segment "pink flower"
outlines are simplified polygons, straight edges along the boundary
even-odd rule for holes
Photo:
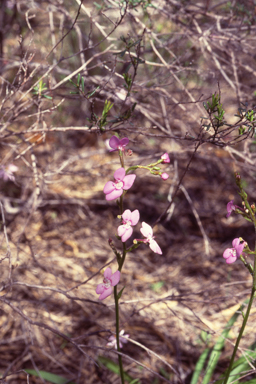
[[[119,283],[120,277],[120,271],[117,270],[113,275],[111,269],[111,268],[108,267],[104,272],[104,276],[103,283],[99,284],[96,289],[96,293],[101,295],[99,297],[100,300],[104,300],[104,299],[112,294],[113,289],[112,287],[117,285]]]
[[[115,171],[114,176],[115,181],[108,181],[105,185],[103,191],[106,195],[106,200],[110,201],[115,199],[121,196],[123,192],[123,190],[128,190],[133,184],[136,177],[136,175],[134,174],[125,175],[125,169],[123,168],[119,168],[119,169]]]
[[[125,137],[126,138],[118,139],[115,135],[111,137],[109,141],[109,145],[112,149],[109,151],[112,152],[118,150],[125,151],[125,146],[128,145],[129,141],[129,139]]]
[[[6,166],[1,166],[0,173],[0,178],[3,178],[4,181],[10,180],[13,181],[15,180],[15,178],[13,174],[15,172],[18,170],[18,167],[13,164],[10,164]]]
[[[124,334],[125,331],[123,330],[122,329],[119,333],[119,344],[120,348],[122,348],[124,344],[128,342],[128,340],[124,338],[125,337],[129,337],[129,334]],[[109,342],[105,345],[109,347],[115,347],[113,348],[117,349],[117,344],[116,335],[113,335],[108,338]],[[123,337],[121,336],[125,336]]]
[[[238,206],[233,204],[233,200],[231,200],[231,201],[227,203],[227,212],[228,212],[226,216],[227,218],[231,215],[232,211],[235,211],[238,207],[238,209],[243,210],[243,209]]]
[[[152,227],[146,223],[144,222],[142,222],[142,226],[140,230],[141,234],[147,238],[142,240],[138,239],[136,240],[141,241],[142,241],[145,243],[149,243],[149,246],[153,252],[157,253],[161,255],[162,253],[162,252],[159,246],[155,240],[154,241],[153,231]]]
[[[123,221],[122,222],[123,224],[119,226],[117,231],[119,236],[121,237],[122,242],[126,242],[131,236],[133,231],[132,226],[134,226],[138,223],[140,216],[139,211],[137,210],[135,210],[132,212],[128,209],[123,212],[122,217]]]
[[[161,178],[164,180],[166,180],[170,177],[169,176],[168,174],[164,172],[164,173],[161,174]]]
[[[223,256],[226,260],[226,263],[230,264],[235,262],[240,255],[241,255],[246,244],[247,243],[243,242],[241,243],[239,238],[235,238],[232,243],[233,248],[229,248],[224,251]]]
[[[161,157],[161,159],[165,160],[162,162],[164,163],[170,163],[170,159],[168,153],[164,153]]]

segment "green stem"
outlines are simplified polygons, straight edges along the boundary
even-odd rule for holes
[[[247,323],[254,298],[254,295],[256,291],[256,241],[255,244],[255,251],[254,260],[253,277],[253,281],[251,293],[246,313],[243,320],[242,326],[239,333],[232,355],[226,375],[224,380],[222,384],[227,384],[232,368],[237,350],[245,328]],[[256,222],[255,218],[253,214],[250,210],[251,209],[249,203],[248,205],[247,196],[245,196],[245,201],[247,204],[249,208],[248,208],[251,214],[251,218],[254,224],[255,234],[256,236]]]
[[[119,264],[119,269],[120,273],[123,266],[125,259],[127,251],[126,250],[126,243],[123,243],[123,255],[121,260]]]
[[[244,317],[244,319],[237,339],[229,365],[225,378],[225,379],[222,384],[226,384],[229,378],[232,368],[236,354],[241,339],[246,325],[249,317],[250,312],[253,302],[254,297],[255,289],[256,288],[252,287],[252,290],[246,313]]]
[[[117,349],[120,353],[119,336],[119,310],[118,301],[117,286],[115,286],[114,289],[115,306],[116,322],[116,333]],[[118,356],[118,358],[120,371],[121,383],[124,384],[124,374],[122,361],[122,357],[119,353]]]

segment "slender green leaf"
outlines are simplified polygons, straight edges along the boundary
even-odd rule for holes
[[[80,84],[80,81],[81,75],[79,72],[77,79],[77,86],[81,85]]]
[[[25,369],[25,370],[27,373],[37,377],[40,377],[54,384],[75,384],[75,382],[69,380],[61,376],[44,371],[38,371],[31,369]]]
[[[208,384],[214,371],[220,357],[223,348],[225,343],[225,340],[228,336],[230,330],[239,316],[245,305],[248,301],[247,299],[242,305],[241,305],[239,313],[238,310],[231,318],[228,322],[226,326],[217,341],[211,353],[206,369],[206,373],[203,380],[202,384]]]
[[[119,366],[119,365],[115,363],[115,362],[110,359],[103,356],[98,356],[98,361],[107,368],[111,371],[119,375],[120,377]],[[127,382],[130,383],[135,380],[130,376],[130,375],[125,372],[124,373],[124,377]]]
[[[209,353],[210,349],[211,348],[206,348],[200,356],[195,367],[195,369],[191,380],[191,384],[197,384],[198,380],[203,369],[204,365]]]
[[[117,296],[118,300],[120,299],[125,288],[125,285],[119,292]]]

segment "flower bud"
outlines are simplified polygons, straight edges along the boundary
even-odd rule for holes
[[[168,174],[164,172],[164,173],[161,174],[161,178],[164,180],[166,180],[170,177],[169,176]]]
[[[163,163],[170,163],[170,159],[168,154],[166,153],[164,153],[161,157],[161,158],[163,161]]]

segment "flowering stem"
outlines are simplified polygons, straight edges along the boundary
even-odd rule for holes
[[[120,208],[120,215],[124,214],[123,213],[123,195],[121,195],[120,200],[119,206]]]
[[[120,149],[119,152],[119,156],[121,165],[124,169],[124,162],[123,153]]]
[[[114,289],[115,306],[116,322],[116,333],[117,349],[120,353],[119,336],[119,309],[118,300],[119,300],[117,292],[117,286],[115,286]],[[121,383],[124,384],[124,374],[122,360],[122,356],[119,354],[118,353],[118,358],[120,371]]]
[[[233,365],[237,350],[245,328],[247,323],[253,302],[255,293],[256,291],[256,240],[255,242],[254,264],[253,273],[253,279],[251,293],[248,305],[238,337],[232,354],[228,369],[224,380],[222,384],[227,384]],[[240,195],[243,199],[245,203],[245,206],[247,209],[252,222],[253,222],[255,231],[255,237],[256,235],[256,221],[255,216],[247,199],[247,195],[243,189],[242,185],[241,184],[241,179],[239,174],[236,174],[236,182],[240,190]],[[250,268],[246,267],[248,268],[251,273]]]
[[[126,243],[123,243],[123,255],[120,261],[119,265],[119,269],[120,273],[123,266],[125,259],[127,251],[126,250]]]

